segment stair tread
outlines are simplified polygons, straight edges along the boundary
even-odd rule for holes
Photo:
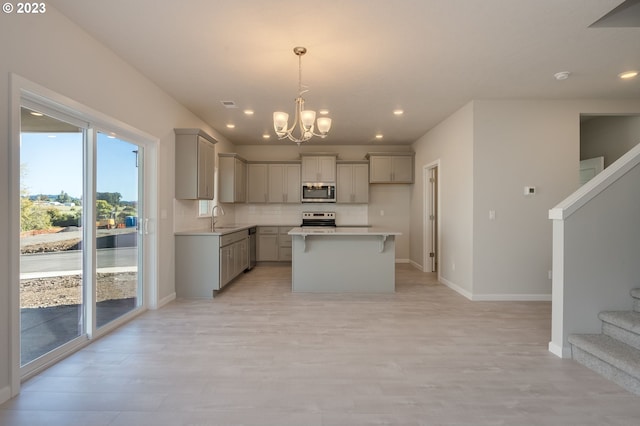
[[[640,350],[634,348],[611,337],[603,334],[575,334],[568,337],[570,343],[577,346],[583,350],[636,378],[640,379]]]
[[[636,288],[631,290],[631,295],[633,298],[640,299],[640,288]]]
[[[598,314],[599,319],[605,322],[607,322],[626,330],[640,335],[640,312],[632,311],[603,311]]]

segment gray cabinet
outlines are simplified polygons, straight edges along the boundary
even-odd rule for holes
[[[200,129],[174,129],[176,137],[175,142],[175,199],[206,199],[210,200],[214,198],[215,145],[217,141]]]
[[[406,153],[393,153],[370,153],[366,155],[370,162],[369,179],[370,183],[414,183],[414,152]]]
[[[291,261],[291,237],[288,233],[294,226],[258,226],[257,231],[257,261]]]
[[[347,162],[337,164],[336,202],[341,203],[368,203],[369,195],[369,167],[368,162]]]
[[[247,201],[250,203],[268,203],[268,164],[264,163],[249,163],[247,166],[247,179],[248,183],[247,188]]]
[[[175,270],[176,292],[178,297],[192,298],[213,297],[216,291],[221,289],[246,269],[249,264],[249,250],[248,231],[244,230],[224,235],[175,235]]]
[[[300,178],[300,163],[249,163],[247,167],[248,194],[247,201],[250,203],[300,203],[300,193],[301,189]]]
[[[303,183],[316,182],[331,183],[336,182],[336,161],[337,155],[334,154],[330,155],[302,155],[302,170],[301,174]]]
[[[225,235],[221,237],[221,247],[219,252],[220,272],[220,289],[227,284],[247,268],[249,264],[248,241],[248,231],[241,231]]]
[[[301,190],[300,177],[300,164],[268,164],[268,201],[271,203],[301,203],[300,194]]]
[[[247,168],[246,161],[236,154],[218,153],[219,161],[219,198],[221,202],[228,203],[244,203],[247,199]]]

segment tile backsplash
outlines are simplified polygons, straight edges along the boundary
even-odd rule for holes
[[[235,210],[236,214],[235,218],[237,223],[250,223],[276,225],[299,225],[301,221],[302,212],[307,211],[332,211],[336,212],[336,223],[339,225],[368,225],[368,207],[366,204],[349,205],[327,204],[321,203],[316,204],[310,203],[308,204],[241,204],[237,205]]]

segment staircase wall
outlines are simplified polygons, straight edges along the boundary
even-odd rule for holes
[[[571,350],[567,338],[569,334],[582,333],[599,333],[602,327],[597,313],[606,310],[632,310],[632,302],[629,296],[630,290],[640,285],[640,146],[638,145],[560,204],[550,211],[550,217],[553,221],[552,339],[548,350],[561,357],[570,358]]]

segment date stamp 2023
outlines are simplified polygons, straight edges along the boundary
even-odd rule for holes
[[[6,2],[2,4],[2,11],[6,14],[10,14],[14,13],[18,15],[27,15],[42,14],[46,13],[47,8],[46,3],[42,2],[20,2],[14,3],[10,2]]]

